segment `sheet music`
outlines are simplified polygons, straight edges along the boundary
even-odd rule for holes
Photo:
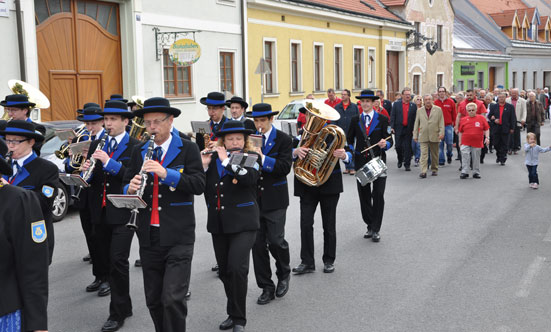
[[[230,164],[234,165],[238,165],[242,167],[254,167],[255,164],[258,158],[258,154],[238,153],[233,153],[230,158]]]
[[[203,134],[211,134],[211,130],[209,122],[203,121],[191,121],[192,130],[194,133]]]
[[[55,134],[61,141],[65,141],[73,138],[77,136],[74,130],[72,129],[64,129],[60,130],[56,130],[55,132]]]
[[[77,154],[82,153],[89,150],[90,145],[92,141],[90,140],[87,141],[70,144],[69,148],[71,152],[73,155]]]
[[[251,134],[250,136],[249,134],[249,139],[253,146],[258,148],[262,148],[262,136],[260,135]]]
[[[281,130],[285,133],[293,137],[297,136],[298,134],[298,130],[297,123],[293,121],[282,121],[281,124]]]

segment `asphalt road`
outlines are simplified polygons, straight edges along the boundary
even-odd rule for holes
[[[389,172],[381,242],[377,244],[363,238],[365,227],[361,218],[355,182],[353,176],[343,175],[345,191],[341,196],[338,207],[337,228],[338,233],[336,271],[332,274],[323,274],[321,258],[323,243],[319,210],[315,224],[317,273],[292,277],[288,295],[265,306],[256,305],[256,300],[261,291],[257,288],[251,263],[248,299],[248,331],[493,331],[498,332],[521,331],[548,331],[551,327],[551,266],[551,222],[547,214],[551,187],[551,154],[540,156],[540,190],[529,189],[523,154],[510,156],[505,167],[495,164],[495,154],[488,155],[485,164],[481,165],[482,179],[460,180],[457,161],[440,169],[439,176],[418,179],[418,167],[409,172],[396,168],[396,155],[393,149],[388,155]],[[77,213],[73,211],[61,222],[55,225],[56,247],[50,272],[49,331],[99,331],[107,318],[109,298],[100,298],[94,293],[86,293],[84,289],[93,279],[90,265],[80,260],[87,252]],[[210,269],[215,262],[210,235],[206,231],[206,210],[201,196],[196,200],[197,234],[191,282],[192,297],[189,303],[188,331],[217,331],[219,323],[226,318],[223,285]],[[122,331],[155,331],[145,304],[141,269],[131,265],[131,292],[135,315],[127,320]],[[287,215],[287,239],[290,245],[292,267],[300,263],[299,199],[293,196]],[[548,124],[542,132],[543,144],[551,145],[551,130]],[[135,238],[130,258],[132,265],[138,254],[138,244]]]

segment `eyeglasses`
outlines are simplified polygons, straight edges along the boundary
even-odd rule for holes
[[[167,115],[166,117],[160,120],[158,119],[151,121],[148,120],[144,121],[144,123],[146,127],[150,127],[153,123],[154,124],[157,126],[159,125],[163,122],[167,120],[170,116],[171,115]]]
[[[29,139],[17,140],[8,140],[6,139],[5,141],[7,145],[16,145],[16,146],[26,141],[29,141]]]

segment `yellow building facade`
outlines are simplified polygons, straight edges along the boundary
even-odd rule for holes
[[[347,88],[354,93],[366,88],[379,89],[386,91],[397,91],[406,84],[406,32],[412,28],[407,22],[364,17],[335,9],[308,7],[289,2],[283,3],[279,1],[253,0],[248,1],[246,38],[247,57],[248,97],[253,104],[261,101],[264,91],[264,102],[270,103],[275,110],[280,110],[292,100],[303,99],[309,94],[313,94],[315,98],[325,98],[327,89],[334,88],[337,92]],[[256,73],[261,57],[273,73],[264,75],[263,89],[261,87],[261,74]]]

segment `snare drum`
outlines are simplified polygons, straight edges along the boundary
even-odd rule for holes
[[[364,186],[375,181],[375,180],[386,172],[387,168],[386,164],[378,157],[376,157],[368,162],[357,171],[355,176],[358,182],[363,186]]]

